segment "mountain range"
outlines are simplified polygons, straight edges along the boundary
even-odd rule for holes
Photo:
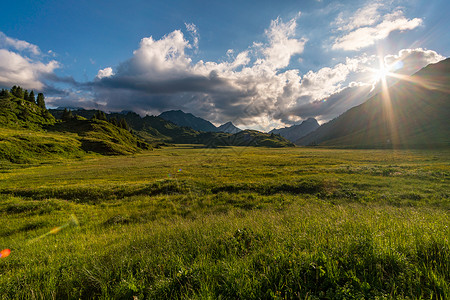
[[[213,125],[216,131],[199,131],[187,126],[180,126],[159,116],[148,116],[142,117],[133,112],[115,113],[105,114],[105,118],[109,120],[117,120],[124,119],[135,135],[155,147],[170,144],[202,144],[208,147],[229,146],[255,146],[278,147],[292,147],[295,145],[281,136],[250,130],[241,131],[230,122],[226,123],[220,130]],[[207,124],[208,121],[180,111],[176,111],[164,115],[175,115],[180,116],[179,120],[186,119],[191,119],[190,123]],[[82,109],[71,112],[75,115],[85,118],[91,118],[99,112],[96,110],[88,110]],[[63,110],[59,109],[49,109],[50,113],[58,119],[62,118]],[[236,133],[223,132],[226,130]]]
[[[160,114],[159,117],[171,122],[179,126],[185,127],[189,127],[193,129],[198,131],[211,132],[217,132],[217,128],[210,122],[204,119],[197,117],[190,113],[186,113],[180,110],[170,110]]]
[[[221,132],[234,134],[242,131],[231,122],[228,122],[218,127],[217,127],[209,121],[196,116],[190,113],[186,113],[180,110],[171,110],[169,111],[165,111],[158,116],[179,126],[184,127],[189,127],[193,129],[198,131],[209,132]]]

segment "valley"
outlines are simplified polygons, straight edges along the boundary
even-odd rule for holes
[[[124,156],[101,156],[94,154],[57,161],[43,159],[40,163],[2,165],[0,187],[0,214],[3,224],[0,230],[0,245],[11,250],[10,256],[0,259],[0,293],[7,298],[22,298],[32,294],[42,298],[133,298],[143,299],[192,298],[289,298],[293,295],[303,298],[371,298],[382,297],[405,298],[446,298],[450,295],[449,194],[450,153],[446,150],[349,150],[308,148],[202,147],[198,145],[180,145]]]

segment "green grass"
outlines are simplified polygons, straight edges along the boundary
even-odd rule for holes
[[[63,135],[49,132],[25,129],[16,129],[0,128],[0,165],[11,162],[24,164],[33,162],[37,163],[45,161],[60,161],[69,158],[78,158],[86,155],[86,153],[80,149],[81,143],[74,134],[67,134]]]
[[[70,160],[38,165],[6,165],[0,173],[0,248],[11,248],[11,256],[0,259],[0,298],[116,298],[129,299],[136,295],[139,299],[195,298],[250,299],[320,299],[384,298],[405,299],[446,299],[450,297],[450,250],[449,151],[286,149],[250,148],[241,147],[212,149],[183,146],[162,149],[124,157],[87,156],[82,160]],[[54,228],[68,223],[72,224],[56,233],[37,239]],[[71,213],[78,216],[80,227],[70,223]]]

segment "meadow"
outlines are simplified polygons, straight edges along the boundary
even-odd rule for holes
[[[205,148],[193,145],[179,145],[133,155],[107,157],[94,154],[55,161],[48,158],[39,162],[24,164],[0,163],[0,249],[11,249],[10,256],[0,258],[0,299],[83,299],[90,298],[111,299],[292,299],[450,299],[450,180],[450,150],[353,150],[310,148],[263,148],[241,147]]]

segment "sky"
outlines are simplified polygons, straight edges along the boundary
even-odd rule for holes
[[[331,120],[352,107],[360,104],[379,90],[380,70],[409,75],[430,63],[435,63],[450,56],[449,18],[450,2],[446,0],[329,1],[325,0],[241,1],[173,1],[49,0],[33,1],[15,0],[3,5],[0,11],[0,88],[10,88],[15,85],[46,94],[47,107],[76,107],[101,109],[108,112],[134,111],[142,115],[157,115],[163,111],[179,109],[211,121],[217,125],[230,121],[241,128],[250,128],[264,131],[300,123],[307,118],[314,117],[321,123]]]

